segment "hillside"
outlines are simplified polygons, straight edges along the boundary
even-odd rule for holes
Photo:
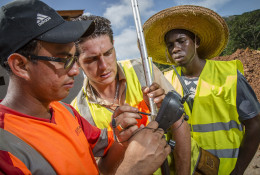
[[[222,55],[229,55],[233,53],[239,48],[241,49],[241,48],[245,49],[248,47],[255,50],[259,50],[260,46],[260,9],[244,13],[240,15],[228,16],[230,17],[224,17],[225,20],[228,26],[230,35],[229,36],[229,41],[226,48],[222,53]]]

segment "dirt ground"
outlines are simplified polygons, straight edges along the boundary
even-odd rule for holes
[[[245,76],[247,80],[251,86],[254,90],[259,101],[260,101],[260,55],[260,51],[247,49],[238,49],[236,52],[229,56],[216,57],[215,60],[233,60],[238,59],[243,63]],[[260,145],[258,149],[258,150],[250,164],[244,174],[247,175],[260,175]]]

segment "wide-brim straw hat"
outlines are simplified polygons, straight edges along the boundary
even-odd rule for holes
[[[164,37],[167,32],[173,29],[184,29],[196,34],[196,36],[200,38],[200,44],[197,50],[198,54],[201,59],[210,59],[220,54],[226,46],[228,39],[229,34],[227,25],[223,18],[213,11],[207,8],[199,6],[189,5],[182,5],[165,9],[157,13],[151,17],[144,23],[143,27],[144,35],[146,42],[148,56],[152,57],[153,61],[158,63],[165,64],[172,64],[167,57],[166,45],[164,41]]]

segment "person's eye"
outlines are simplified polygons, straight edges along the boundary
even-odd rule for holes
[[[96,57],[87,57],[89,58],[85,58],[83,61],[83,63],[90,63],[96,60],[98,58]]]
[[[167,48],[169,48],[173,47],[173,43],[168,43],[166,44]]]
[[[104,56],[110,56],[112,54],[113,50],[112,48],[111,50],[110,50],[105,53],[104,52]]]
[[[182,39],[178,41],[180,42],[178,43],[183,43],[187,40],[184,39]]]

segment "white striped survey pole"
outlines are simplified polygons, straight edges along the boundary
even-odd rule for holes
[[[145,41],[143,33],[139,11],[137,0],[131,0],[133,13],[134,17],[135,25],[136,25],[137,37],[140,51],[143,65],[146,83],[149,88],[152,85],[153,81],[152,76],[153,78],[153,73],[150,68],[150,63],[152,63],[152,61],[149,61],[148,55],[147,52]],[[156,108],[156,104],[154,103],[153,98],[149,98],[149,101],[151,113],[151,116],[152,117],[148,116],[148,120],[151,121],[155,119],[157,112]]]

